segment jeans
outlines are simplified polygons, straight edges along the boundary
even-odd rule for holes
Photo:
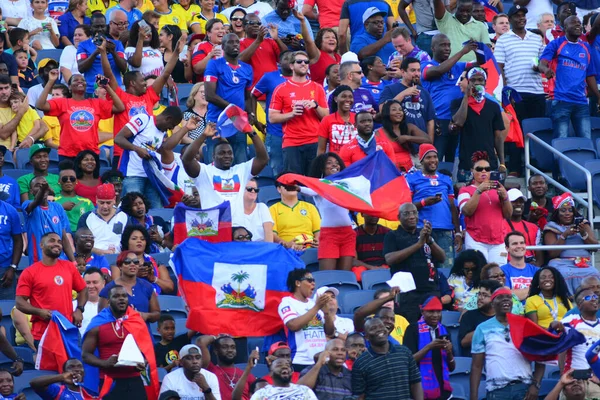
[[[495,390],[490,392],[486,392],[486,400],[520,400],[524,399],[528,390],[530,385],[523,383],[517,383],[515,384],[510,384],[500,389]]]
[[[433,37],[432,35],[429,35],[425,33],[421,33],[417,36],[416,43],[417,47],[422,50],[427,52],[430,56],[433,56],[431,48],[431,44]]]
[[[150,203],[150,207],[154,209],[159,208],[163,208],[163,205],[160,196],[158,192],[151,184],[148,178],[144,177],[139,177],[127,176],[123,181],[122,193],[121,198],[125,196],[128,192],[138,192],[144,195]]]
[[[452,230],[433,229],[431,236],[440,247],[445,253],[445,260],[443,264],[436,265],[440,268],[452,268],[454,262],[455,252],[454,245],[453,234]]]
[[[450,120],[436,120],[436,125],[439,126],[440,134],[436,134],[434,137],[434,145],[438,152],[439,161],[454,162],[459,139],[459,135],[449,133],[449,126]]]
[[[283,164],[282,141],[282,137],[273,135],[267,134],[265,143],[267,151],[269,155],[269,164],[272,169],[275,177],[276,176],[283,171]]]
[[[290,146],[282,149],[283,157],[284,171],[287,172],[307,175],[309,171],[311,162],[316,156],[318,146],[317,142],[312,144],[309,144],[297,146]]]
[[[522,100],[521,102],[515,103],[514,107],[518,120],[522,123],[523,120],[531,118],[541,118],[545,116],[546,110],[546,103],[545,94],[520,93]],[[524,148],[517,148],[516,143],[505,143],[505,155],[508,159],[507,164],[507,168],[509,172],[513,172],[524,173],[522,160],[524,152]]]
[[[5,287],[0,288],[0,300],[14,300],[15,298],[17,281],[16,270],[12,285],[7,288],[3,288]],[[7,270],[11,268],[10,266],[6,267],[0,267],[0,278],[3,277]]]
[[[554,138],[564,138],[568,137],[569,129],[569,122],[572,123],[576,137],[581,137],[591,139],[591,126],[589,108],[589,104],[579,104],[555,100],[552,103],[552,115],[554,130]]]
[[[238,164],[243,163],[247,161],[247,134],[238,132],[234,135],[226,139],[231,146],[233,151],[233,162],[232,166]],[[205,142],[207,148],[205,160],[203,162],[206,164],[211,164],[213,161],[213,152],[216,145],[220,141],[210,139]]]

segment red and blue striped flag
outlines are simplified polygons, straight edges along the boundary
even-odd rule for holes
[[[41,339],[39,344],[36,362],[36,369],[41,370],[45,370],[63,372],[63,365],[68,359],[73,358],[81,359],[81,350],[79,346],[79,331],[76,326],[58,311],[53,311],[51,319]]]

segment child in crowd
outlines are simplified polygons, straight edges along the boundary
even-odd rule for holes
[[[44,137],[44,144],[48,147],[58,149],[60,141],[60,137],[61,129],[60,124],[57,117],[51,116],[44,116],[42,119],[49,129],[47,133]],[[66,98],[69,94],[69,90],[66,85],[62,84],[55,84],[53,87],[51,92],[52,98]]]
[[[31,0],[31,6],[33,11],[33,15],[23,19],[19,22],[18,27],[24,29],[29,32],[29,39],[31,43],[31,47],[36,50],[47,49],[56,49],[59,45],[59,31],[56,21],[51,17],[46,15],[46,11],[48,7],[48,0]]]
[[[190,330],[186,333],[175,337],[175,320],[170,314],[162,314],[158,322],[158,332],[161,336],[160,342],[155,344],[154,349],[158,368],[165,368],[168,373],[173,369],[179,366],[179,356],[178,351],[184,346],[191,343],[191,338],[198,333],[197,332]]]
[[[17,63],[18,70],[19,84],[21,88],[27,89],[38,84],[37,76],[33,68],[29,67],[29,56],[27,52],[23,49],[19,49],[14,51],[14,57]]]
[[[48,130],[47,126],[42,123],[41,119],[37,113],[33,108],[29,107],[19,123],[14,134],[14,143],[13,140],[13,136],[11,136],[12,147],[7,147],[12,150],[17,143],[19,143],[19,148],[28,148],[45,135]],[[25,100],[26,96],[20,92],[13,92],[9,98],[9,102],[11,106],[12,111],[16,113]]]
[[[37,52],[30,47],[29,40],[29,33],[27,30],[20,28],[14,28],[9,32],[9,36],[10,44],[11,48],[4,50],[7,54],[14,54],[15,51],[20,50],[25,50],[28,56],[28,65],[32,70],[36,70],[35,62],[37,57]],[[5,48],[8,47],[5,43]]]

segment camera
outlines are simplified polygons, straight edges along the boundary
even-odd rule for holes
[[[102,34],[97,34],[93,39],[93,44],[97,46],[101,46],[104,40],[106,39],[104,35]]]

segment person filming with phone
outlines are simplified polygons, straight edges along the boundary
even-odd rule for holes
[[[464,249],[480,250],[488,262],[493,262],[502,265],[506,264],[508,254],[505,247],[503,230],[502,228],[504,219],[510,218],[512,214],[512,206],[505,188],[500,182],[500,174],[492,170],[491,164],[488,155],[485,151],[476,151],[471,158],[473,179],[470,185],[460,188],[458,200],[460,210],[465,216],[466,230],[464,240]]]

